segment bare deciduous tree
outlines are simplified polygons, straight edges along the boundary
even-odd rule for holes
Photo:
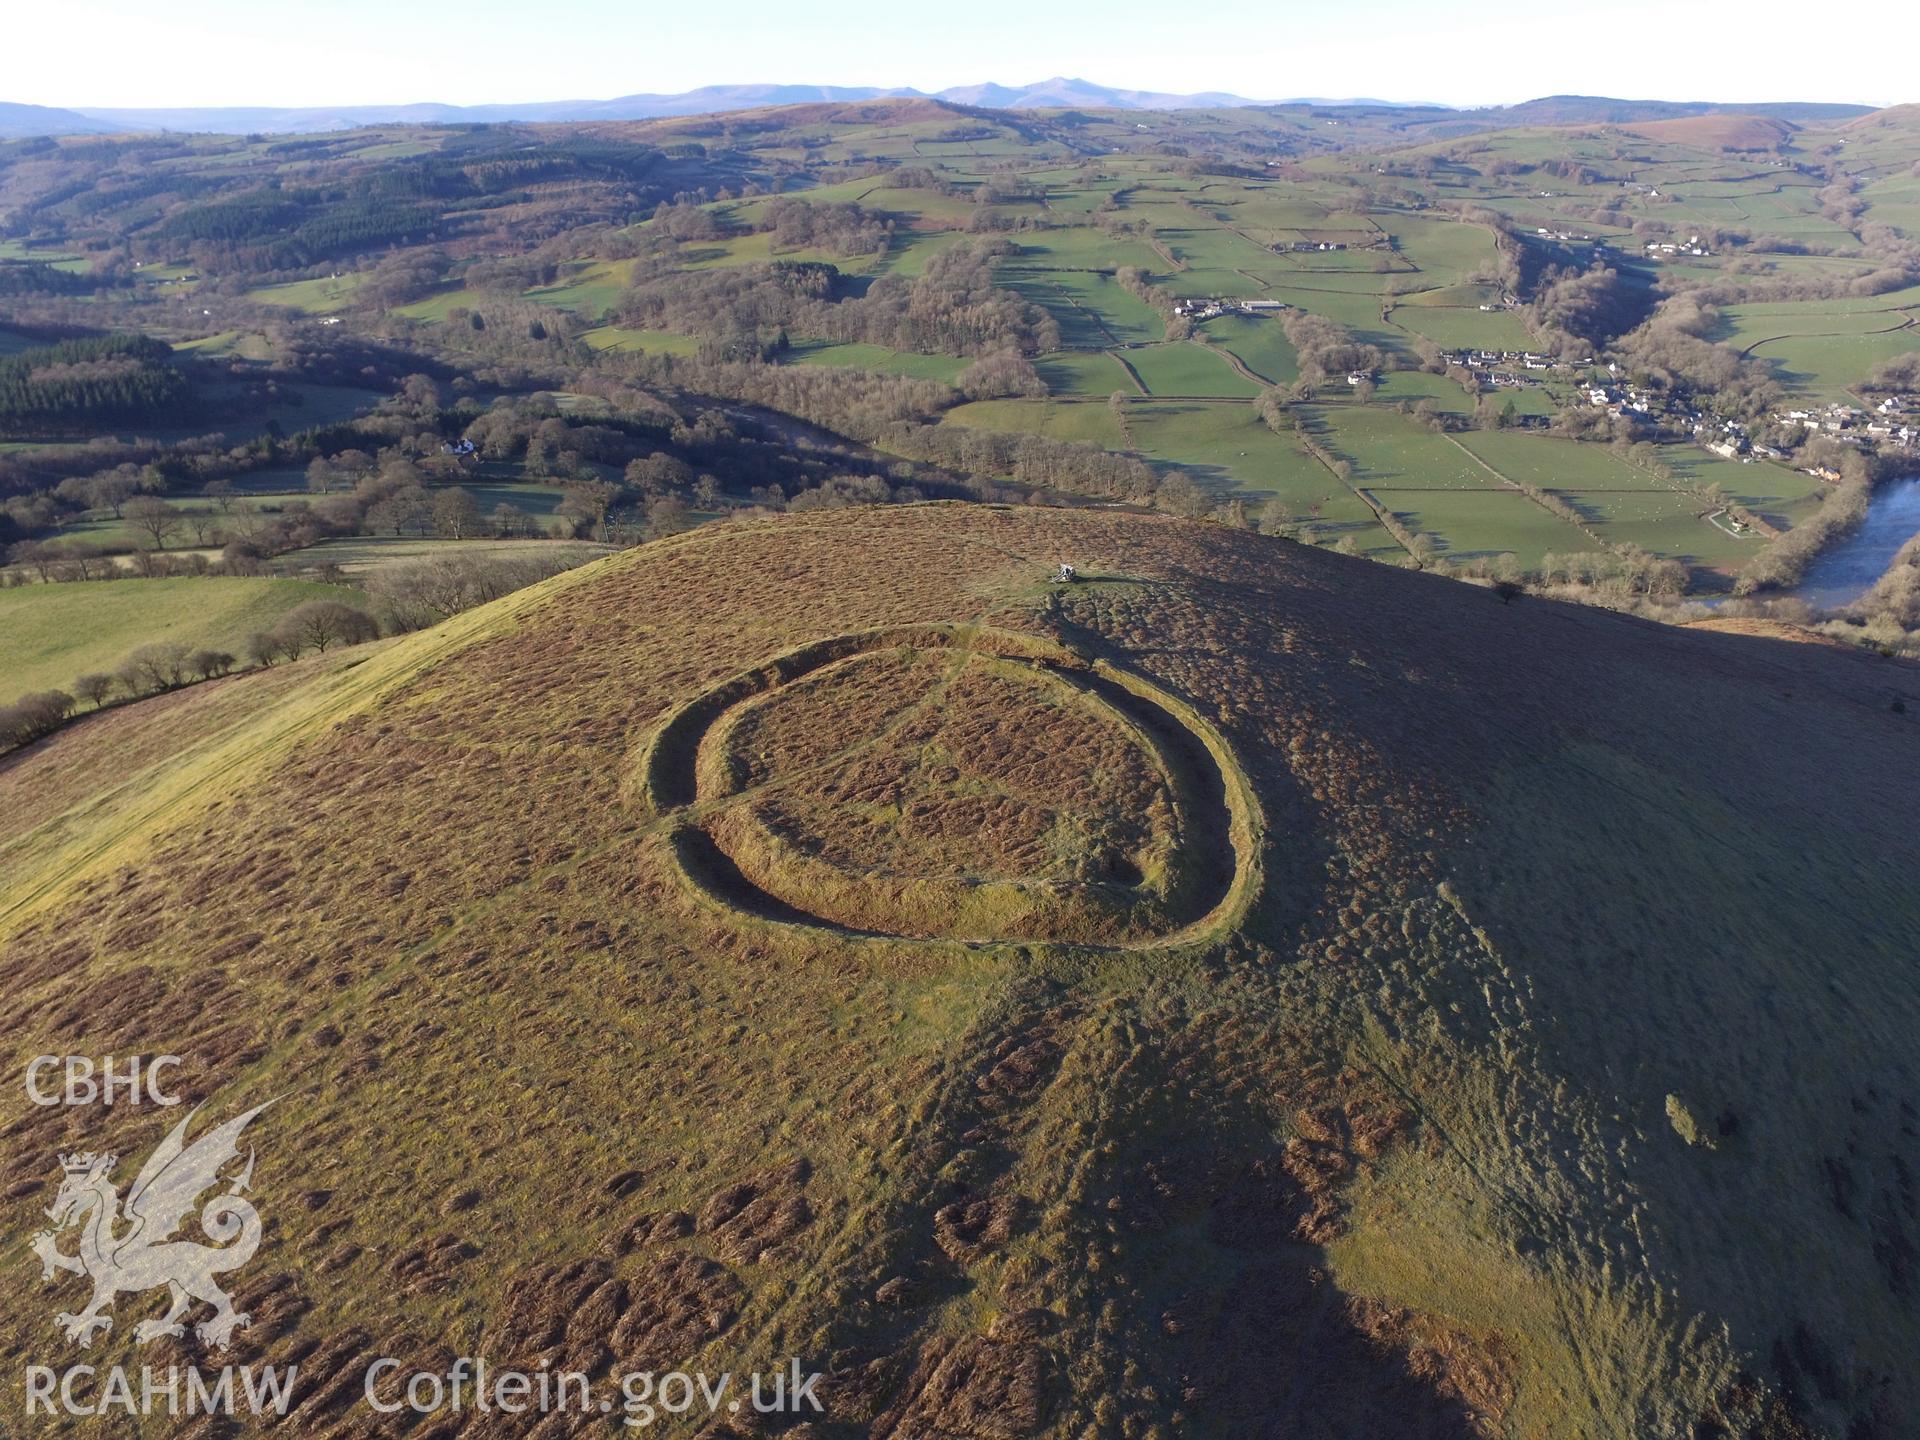
[[[164,549],[168,538],[177,533],[181,525],[181,516],[159,496],[143,495],[128,501],[125,507],[126,518],[141,532],[151,538],[156,549]]]

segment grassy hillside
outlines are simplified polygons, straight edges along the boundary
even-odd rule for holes
[[[120,776],[84,725],[0,769],[0,811],[38,797],[0,872],[0,1061],[46,1052],[182,1054],[182,1088],[222,1116],[282,1094],[252,1132],[267,1239],[234,1288],[253,1321],[228,1358],[304,1357],[295,1434],[349,1433],[368,1359],[432,1349],[588,1370],[771,1368],[790,1353],[823,1372],[826,1435],[1901,1435],[1917,1424],[1913,1169],[1920,1164],[1910,816],[1920,684],[1910,669],[1823,647],[1667,628],[1440,581],[1218,527],[1112,513],[946,505],[818,513],[713,527],[624,553],[304,677],[242,676],[198,703],[289,687],[135,744]],[[150,1113],[33,1109],[15,1091],[0,1160],[6,1224],[28,1235],[76,1143],[142,1157],[160,1133]],[[0,1274],[0,1364],[52,1363],[49,1313],[80,1298],[18,1264]],[[88,1363],[130,1358],[134,1299]],[[1069,559],[1087,583],[1046,583]]]
[[[25,586],[0,591],[0,697],[64,686],[81,673],[113,670],[134,648],[166,640],[242,654],[247,634],[271,628],[288,610],[310,599],[336,599],[363,606],[365,593],[348,587],[282,579],[227,577],[189,577]]]

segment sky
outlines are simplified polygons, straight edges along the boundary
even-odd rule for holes
[[[1503,6],[1412,0],[1210,0],[1203,8],[1168,0],[969,0],[960,6],[893,0],[269,0],[70,0],[60,5],[20,4],[6,20],[0,100],[70,107],[516,103],[681,91],[709,84],[790,83],[941,88],[990,80],[1017,86],[1062,73],[1112,86],[1179,92],[1222,90],[1259,100],[1305,96],[1500,105],[1555,92],[1706,101],[1813,100],[1885,105],[1920,99],[1912,58],[1920,33],[1920,9],[1907,0],[1851,0],[1840,23],[1811,22],[1803,0],[1614,1],[1603,5]]]

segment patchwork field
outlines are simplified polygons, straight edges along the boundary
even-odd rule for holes
[[[1264,297],[1330,320],[1388,354],[1368,404],[1356,405],[1336,374],[1301,412],[1357,484],[1378,490],[1498,488],[1497,474],[1569,494],[1656,491],[1670,484],[1597,450],[1499,430],[1462,430],[1455,444],[1388,411],[1416,406],[1477,425],[1541,423],[1585,402],[1568,372],[1542,372],[1548,383],[1469,396],[1444,377],[1392,368],[1431,348],[1552,348],[1514,259],[1530,274],[1616,266],[1626,285],[1624,324],[1674,286],[1709,285],[1718,319],[1707,338],[1748,354],[1802,400],[1850,399],[1875,363],[1915,352],[1920,286],[1895,281],[1897,254],[1875,239],[1920,210],[1899,116],[1870,141],[1829,121],[1598,130],[1562,125],[1446,135],[1419,115],[1317,116],[1299,111],[1039,112],[1022,119],[889,103],[766,113],[717,137],[711,117],[649,120],[628,136],[680,179],[642,204],[576,174],[564,203],[537,181],[449,207],[434,245],[392,247],[226,285],[186,253],[142,255],[140,278],[155,304],[176,280],[278,309],[280,322],[206,308],[204,335],[185,316],[169,338],[182,356],[214,361],[220,428],[235,443],[267,433],[267,418],[226,421],[306,316],[385,328],[423,350],[466,347],[465,360],[535,342],[534,362],[644,373],[627,355],[698,357],[745,338],[786,364],[951,382],[978,358],[1010,344],[1033,361],[1048,398],[981,402],[946,415],[924,400],[906,422],[991,427],[1131,451],[1221,497],[1293,493],[1294,454],[1269,448],[1246,416],[1171,403],[1246,401],[1299,382],[1301,362],[1278,319],[1228,315],[1200,324],[1196,344],[1167,340],[1168,299]],[[1781,529],[1814,514],[1817,490],[1770,467],[1724,467],[1670,444],[1671,485],[1700,494],[1713,483]],[[310,161],[443,162],[485,138],[431,128],[328,137]],[[736,309],[729,287],[779,266],[804,266],[809,296],[854,305],[878,296],[885,321],[828,327],[762,295]],[[163,163],[209,181],[282,163],[272,142],[194,140]],[[60,206],[72,240],[10,240],[0,260],[44,259],[76,274],[108,251],[82,222],[97,201]],[[678,275],[713,301],[633,328],[612,324],[636,281]],[[387,312],[360,302],[376,269],[409,253],[440,268],[408,276],[415,300]],[[288,433],[346,414],[350,393],[286,384],[313,402],[275,407],[270,422]],[[980,247],[966,296],[905,295],[957,246]],[[1859,165],[1856,214],[1843,222],[1816,169]],[[1501,536],[1469,537],[1473,506],[1447,515],[1449,549],[1479,555]],[[979,318],[1012,303],[996,286],[1041,309],[1061,338],[1025,310],[1011,333]],[[538,217],[538,267],[497,269],[524,248],[499,242]],[[1691,240],[1695,228],[1711,254],[1648,256],[1648,239]],[[1677,556],[1718,544],[1674,520],[1664,534]],[[447,322],[476,307],[507,330],[468,334]],[[928,335],[924,317],[951,304],[972,318]],[[66,532],[129,538],[96,520]],[[1117,391],[1131,402],[1119,417],[1097,407]],[[1641,516],[1629,522],[1642,540],[1660,528]]]

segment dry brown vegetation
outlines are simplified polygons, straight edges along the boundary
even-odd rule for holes
[[[1239,918],[1258,883],[1257,804],[1217,734],[1176,700],[1098,660],[1028,636],[971,625],[892,628],[819,641],[725,682],[672,712],[645,747],[637,783],[645,804],[669,828],[668,844],[689,884],[721,909],[744,908],[783,925],[814,925],[868,937],[1029,940],[1070,945],[1186,945],[1213,938]]]
[[[1768,150],[1778,148],[1792,137],[1795,127],[1790,123],[1771,117],[1733,114],[1710,114],[1636,123],[1622,128],[1631,134],[1666,143],[1736,151]]]
[[[224,1114],[284,1093],[256,1130],[266,1240],[236,1296],[255,1319],[231,1357],[301,1362],[295,1434],[379,1434],[358,1393],[371,1356],[750,1370],[796,1355],[826,1374],[829,1436],[1542,1435],[1913,1433],[1920,1079],[1915,1073],[1914,671],[1853,653],[1664,627],[1406,573],[1215,526],[1112,513],[931,504],[734,522],[647,545],[405,638],[84,722],[0,770],[0,814],[30,805],[0,889],[0,1055],[180,1053],[182,1090]],[[728,798],[781,846],[760,879],[795,906],[794,854],[846,874],[1090,886],[1245,857],[1243,889],[1218,928],[1149,946],[857,936],[914,891],[852,891],[801,924],[693,887],[671,840]],[[49,1201],[61,1148],[144,1155],[161,1133],[151,1111],[32,1109],[14,1086],[0,1120],[0,1220],[24,1237]],[[1184,830],[1178,785],[1113,695],[1016,660],[1064,655],[1171,714],[1247,804]],[[21,1262],[0,1270],[0,1366],[61,1362],[47,1318],[71,1300]],[[120,780],[90,744],[166,704],[187,717],[173,765],[129,731],[154,803],[88,801]],[[1667,1095],[1694,1096],[1716,1144],[1686,1145],[1666,1119]],[[90,1364],[133,1359],[131,1296]],[[461,1435],[574,1433],[467,1415]],[[821,644],[884,631],[921,637],[821,655]],[[1089,582],[1046,584],[1063,559]],[[1005,635],[990,653],[951,636]]]

